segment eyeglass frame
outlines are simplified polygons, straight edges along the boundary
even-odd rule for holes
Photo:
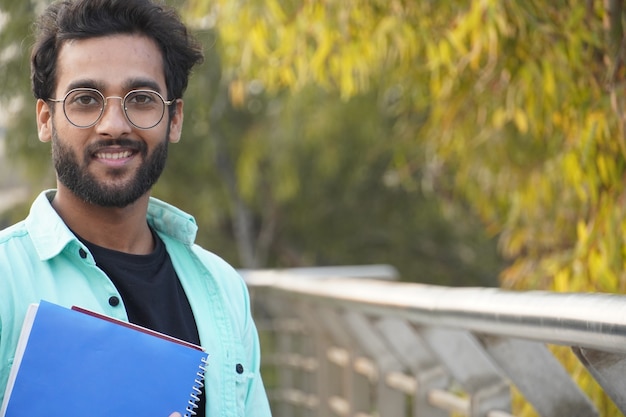
[[[78,128],[86,129],[95,126],[100,121],[104,114],[107,105],[110,98],[120,99],[120,103],[124,115],[127,121],[137,129],[146,130],[152,129],[162,121],[165,114],[165,109],[175,103],[178,99],[167,100],[157,91],[146,89],[139,89],[131,90],[122,97],[120,96],[106,96],[100,91],[98,89],[86,87],[80,87],[72,89],[66,93],[62,99],[56,99],[50,98],[45,101],[57,103],[63,103],[63,111],[66,118],[69,123]],[[127,113],[127,109],[124,104],[129,95],[143,92],[155,94],[161,99],[164,105],[162,113],[158,121],[153,125],[149,127],[141,127],[135,124],[130,118]],[[81,91],[94,92],[101,96],[103,100],[103,106],[101,107],[100,114],[93,123],[85,126],[78,125],[71,120],[67,114],[65,103],[68,96],[77,91]]]

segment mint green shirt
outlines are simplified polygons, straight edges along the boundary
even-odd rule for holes
[[[209,363],[206,374],[206,391],[207,417],[270,417],[271,413],[260,373],[260,349],[257,331],[251,316],[249,295],[245,283],[236,271],[219,257],[194,244],[197,227],[192,217],[174,207],[151,197],[148,210],[148,221],[164,242],[193,311],[202,345],[209,354]],[[0,404],[3,397],[18,338],[28,305],[42,299],[68,307],[75,305],[128,321],[121,296],[104,272],[96,266],[94,259],[87,249],[72,233],[50,204],[56,190],[49,190],[41,193],[34,202],[26,219],[0,232]],[[108,301],[113,295],[121,301],[117,306],[111,306]],[[167,417],[172,410],[164,410],[163,417]]]

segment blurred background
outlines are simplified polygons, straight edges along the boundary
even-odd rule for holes
[[[386,263],[398,268],[401,280],[455,286],[500,286],[506,288],[621,292],[624,288],[624,133],[621,106],[623,91],[622,1],[544,1],[292,0],[172,0],[205,46],[206,62],[195,70],[185,97],[185,126],[181,143],[170,146],[169,166],[152,194],[194,215],[199,225],[198,242],[241,269]],[[46,2],[0,0],[0,227],[24,218],[36,193],[55,185],[48,144],[38,142],[29,83],[29,53],[32,42],[31,21]]]

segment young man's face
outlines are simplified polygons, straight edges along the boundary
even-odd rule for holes
[[[64,187],[86,202],[102,206],[124,207],[147,194],[162,172],[166,159],[168,142],[175,142],[179,140],[182,124],[182,100],[171,104],[177,108],[171,119],[166,105],[164,117],[154,126],[148,129],[141,129],[135,126],[127,119],[121,105],[121,99],[112,97],[124,97],[131,90],[151,90],[159,93],[168,101],[164,74],[162,53],[154,41],[146,37],[137,35],[115,35],[67,42],[60,49],[57,64],[57,83],[53,99],[62,99],[71,90],[78,88],[90,88],[100,91],[108,100],[101,118],[91,127],[81,128],[74,125],[66,118],[63,103],[38,101],[37,114],[39,137],[43,142],[52,141],[53,160],[57,174],[59,188]],[[81,95],[77,105],[84,106],[92,99]],[[140,96],[138,101],[143,101],[145,96]],[[71,104],[66,99],[66,109]]]

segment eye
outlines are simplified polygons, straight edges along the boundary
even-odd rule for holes
[[[153,106],[159,102],[158,96],[154,92],[146,91],[136,91],[129,93],[125,101],[126,105],[136,107],[146,107]]]
[[[66,100],[66,105],[74,107],[100,107],[102,104],[102,97],[95,92],[91,91],[76,91],[69,94]]]

